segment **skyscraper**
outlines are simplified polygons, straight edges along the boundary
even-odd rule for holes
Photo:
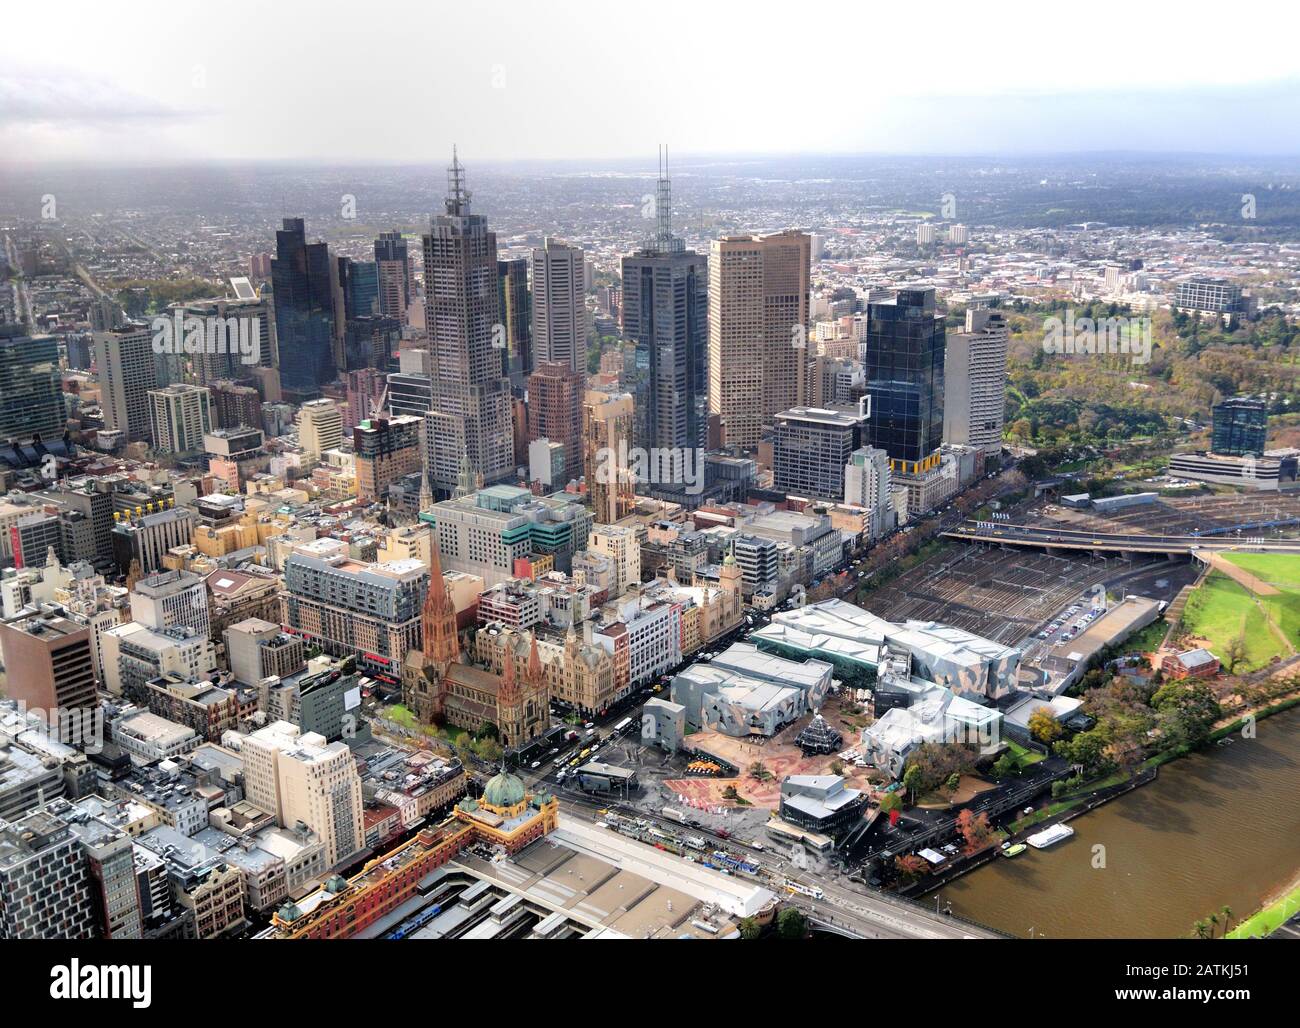
[[[893,300],[868,304],[868,327],[865,360],[870,408],[868,431],[870,445],[888,452],[894,470],[909,473],[923,472],[938,465],[944,418],[945,331],[942,317],[937,314],[934,288],[900,289]]]
[[[91,650],[90,629],[66,618],[61,607],[47,605],[41,612],[0,623],[0,652],[7,670],[6,696],[27,704],[28,709],[41,712],[58,739],[67,743],[90,742],[96,729],[94,718],[96,708],[95,667]]]
[[[965,332],[955,333],[947,339],[944,381],[944,442],[979,447],[987,453],[996,453],[1000,450],[1006,400],[1006,372],[1009,334],[1005,320],[999,312],[987,309],[967,309]]]
[[[586,312],[584,286],[585,257],[581,249],[548,236],[542,248],[533,249],[532,339],[537,363],[563,364],[577,371],[586,371]]]
[[[614,524],[631,512],[634,505],[635,481],[628,464],[628,452],[632,444],[635,414],[632,394],[612,394],[588,389],[583,402],[583,438],[586,481],[596,523]]]
[[[787,494],[819,499],[845,500],[845,469],[852,453],[862,445],[866,426],[865,412],[849,409],[825,409],[801,407],[780,412],[776,417],[773,435],[773,486]]]
[[[525,258],[498,261],[499,302],[503,326],[505,330],[506,352],[503,356],[503,372],[510,378],[512,389],[521,394],[527,377],[534,369],[535,365],[532,332],[532,302],[528,277],[528,262]]]
[[[565,482],[583,475],[582,430],[582,405],[585,375],[566,363],[541,363],[528,379],[528,440],[546,439],[564,446]]]
[[[331,289],[332,269],[327,245],[322,242],[307,244],[303,218],[286,218],[277,234],[276,257],[271,261],[277,339],[281,370],[281,385],[286,398],[298,402],[319,396],[321,386],[333,380],[336,374],[334,297]]]
[[[152,390],[148,393],[149,408],[155,450],[160,453],[186,454],[200,452],[204,449],[204,434],[213,429],[212,397],[206,386],[173,384],[162,389]]]
[[[750,449],[757,447],[762,427],[778,413],[810,402],[808,372],[811,353],[808,343],[811,237],[799,231],[788,231],[768,236],[731,236],[712,242],[709,290],[709,411],[721,418],[725,444]]]
[[[1242,456],[1251,455],[1257,457],[1262,456],[1266,445],[1268,413],[1264,400],[1244,396],[1227,399],[1212,407],[1212,452],[1221,455]]]
[[[47,441],[61,436],[65,428],[66,420],[59,376],[58,346],[54,336],[31,337],[17,333],[13,325],[0,330],[0,442],[12,440],[28,441],[38,434]]]
[[[311,462],[319,461],[322,453],[340,446],[343,438],[343,423],[342,414],[333,399],[324,398],[303,404],[298,414],[299,444],[304,456]]]
[[[671,233],[671,190],[666,165],[662,160],[654,207],[656,231],[640,250],[622,260],[624,333],[636,345],[636,367],[633,376],[638,446],[697,450],[705,445],[707,429],[707,360],[708,266],[704,256],[686,249],[682,240]]]
[[[152,345],[152,333],[147,325],[135,323],[121,329],[94,335],[94,357],[102,394],[101,401],[106,428],[123,431],[129,441],[153,442],[152,425],[148,393],[159,385],[158,367]]]
[[[426,328],[431,352],[433,408],[426,417],[426,475],[433,491],[446,496],[455,489],[462,462],[487,485],[509,477],[515,469],[513,427],[509,381],[502,374],[503,337],[497,331],[500,324],[496,238],[483,215],[472,214],[462,166],[453,153],[444,213],[431,220],[430,232],[423,237],[426,290]]]
[[[377,266],[379,293],[379,313],[386,317],[398,319],[403,325],[407,324],[407,310],[414,293],[414,268],[409,258],[407,242],[399,231],[381,233],[374,245],[375,262]]]

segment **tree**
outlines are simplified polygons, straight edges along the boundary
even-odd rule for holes
[[[741,919],[738,926],[740,935],[742,939],[757,939],[761,934],[761,927],[753,917],[746,917]]]
[[[954,772],[948,779],[946,783],[947,790],[951,793],[955,793],[958,789],[960,785],[961,777],[960,773]]]
[[[1183,751],[1196,748],[1205,742],[1213,725],[1221,715],[1221,709],[1214,694],[1203,681],[1175,681],[1163,685],[1152,697],[1152,705],[1157,712],[1157,719],[1167,748]]]
[[[1237,635],[1227,642],[1223,651],[1223,665],[1229,674],[1234,674],[1237,666],[1248,657],[1246,643],[1243,635]]]
[[[763,782],[770,780],[773,776],[772,774],[761,761],[755,761],[748,767],[748,773],[750,777],[758,781]]]
[[[808,925],[807,918],[796,906],[785,906],[777,916],[777,931],[780,938],[787,939],[804,939],[808,932]]]
[[[1063,729],[1058,720],[1053,716],[1049,707],[1045,706],[1040,706],[1033,711],[1028,720],[1028,727],[1032,736],[1041,743],[1050,744],[1063,734]]]
[[[907,767],[903,777],[903,784],[910,794],[912,802],[915,803],[917,791],[923,783],[924,779],[924,775],[919,766],[913,764]]]
[[[983,847],[988,841],[991,835],[991,829],[986,812],[982,812],[977,815],[973,814],[968,807],[959,813],[957,820],[957,826],[965,841],[967,853],[974,853]]]
[[[930,865],[926,863],[925,858],[916,853],[907,853],[894,858],[894,868],[905,882],[913,882],[922,877],[930,870]]]
[[[902,800],[899,793],[895,792],[885,794],[881,799],[879,805],[880,811],[887,814],[893,810],[901,808],[902,804]]]
[[[1113,770],[1113,762],[1107,751],[1110,741],[1108,734],[1103,725],[1099,724],[1091,730],[1079,733],[1069,740],[1059,740],[1055,747],[1057,755],[1073,764],[1081,765],[1087,777],[1099,777]]]
[[[830,769],[834,775],[842,775],[845,769],[845,765],[843,761],[838,758],[831,761]]]

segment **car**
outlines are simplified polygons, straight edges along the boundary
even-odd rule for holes
[[[530,764],[530,769],[538,769],[541,765],[541,761],[535,761]]]
[[[592,730],[595,726],[593,722],[586,722],[583,727],[588,730]]]

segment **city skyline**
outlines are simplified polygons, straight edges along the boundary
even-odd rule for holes
[[[50,998],[127,998],[167,1013],[199,995],[176,940],[735,940],[752,973],[755,939],[871,940],[896,959],[905,940],[1125,939],[1075,979],[983,976],[1013,1016],[1040,1016],[1061,998],[1238,1000],[1273,988],[1256,949],[1193,969],[1174,939],[1300,938],[1300,289],[1300,144],[1294,10],[1264,19],[1195,1],[1172,13],[1109,0],[1068,8],[1021,1],[879,10],[834,0],[805,5],[500,1],[489,9],[385,0],[340,9],[293,0],[249,10],[143,0],[129,11],[55,0],[1,15],[0,56],[0,939],[72,940],[78,957],[51,969]],[[309,1011],[312,994],[234,976],[249,1010]],[[434,981],[429,948],[385,948],[392,983]],[[44,990],[45,957],[23,946],[15,983]],[[705,978],[722,995],[733,945]]]

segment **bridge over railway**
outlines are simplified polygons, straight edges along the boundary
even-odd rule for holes
[[[1200,551],[1219,551],[1300,553],[1300,539],[1268,539],[1260,537],[1209,535],[1175,535],[1102,532],[1054,527],[1038,527],[1001,522],[968,521],[942,534],[946,537],[968,541],[1051,550],[1059,550],[1167,554],[1191,554]]]

